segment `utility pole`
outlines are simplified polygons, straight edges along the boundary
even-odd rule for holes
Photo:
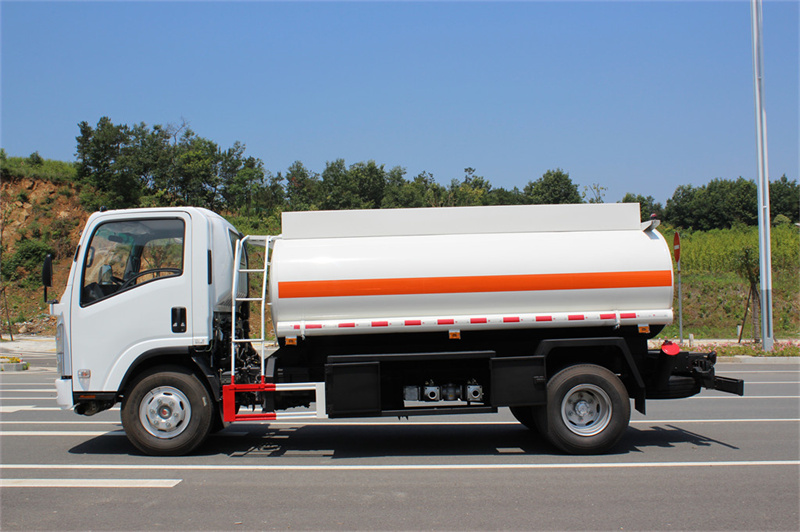
[[[763,55],[761,34],[762,30],[762,0],[751,0],[751,14],[754,80],[758,177],[757,185],[758,196],[759,255],[761,303],[761,325],[762,347],[764,351],[772,351],[774,343],[772,309],[772,280],[771,261],[769,179],[767,149],[767,132],[766,115],[763,104]]]

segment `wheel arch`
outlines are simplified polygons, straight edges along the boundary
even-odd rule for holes
[[[625,339],[621,337],[600,337],[596,338],[550,339],[541,341],[535,350],[535,355],[545,356],[546,375],[548,379],[567,367],[579,364],[591,364],[603,367],[615,373],[627,373],[629,378],[623,380],[630,396],[634,398],[636,410],[644,414],[646,391],[644,382],[629,346]],[[604,353],[598,357],[596,353],[597,348],[604,348]]]
[[[141,374],[158,366],[178,366],[186,368],[193,372],[208,390],[214,400],[218,402],[220,398],[219,384],[218,380],[204,359],[198,356],[192,356],[188,348],[160,348],[143,353],[129,366],[120,383],[117,394],[119,399],[123,398],[132,382]]]

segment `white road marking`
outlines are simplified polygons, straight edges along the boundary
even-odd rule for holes
[[[250,423],[262,426],[289,427],[303,427],[307,426],[330,427],[363,426],[392,426],[399,427],[422,426],[505,426],[520,425],[515,421],[499,421],[495,422],[379,422],[372,423],[368,422],[329,422],[294,423],[288,422],[256,422]],[[0,437],[8,437],[19,436],[23,437],[70,436],[95,437],[102,436],[124,436],[124,430],[120,428],[104,430],[6,430],[0,431]],[[629,424],[654,425],[721,423],[800,423],[800,418],[775,418],[773,419],[715,419],[651,420],[645,419],[631,420]],[[49,422],[45,421],[27,422],[22,421],[16,422],[0,421],[2,425],[13,424],[29,425],[40,424],[69,424],[80,425],[92,423],[119,426],[113,422]],[[226,430],[213,436],[216,437],[240,437],[251,433],[248,431]],[[242,425],[234,425],[240,429]],[[272,439],[280,437],[276,435]]]
[[[752,419],[695,419],[673,420],[651,420],[643,419],[630,421],[631,424],[663,424],[686,423],[747,423],[770,422],[800,422],[800,418],[754,418]]]
[[[800,460],[776,460],[772,461],[712,461],[690,462],[634,462],[612,463],[519,463],[515,464],[493,463],[461,464],[390,464],[378,465],[356,464],[327,465],[279,464],[231,464],[215,465],[193,464],[0,464],[0,470],[132,470],[205,471],[341,471],[432,470],[499,470],[520,469],[524,470],[549,469],[623,469],[646,468],[685,468],[708,467],[749,467],[800,466]]]
[[[0,425],[77,425],[81,426],[86,425],[114,425],[119,426],[121,422],[117,421],[44,421],[8,421],[0,420]]]
[[[12,406],[7,405],[3,406],[0,406],[0,413],[18,412],[23,410],[40,412],[47,411],[58,411],[69,412],[71,409],[63,409],[59,407],[46,407],[31,405],[16,405]],[[113,408],[107,409],[107,411],[119,411],[121,407],[111,407]]]
[[[752,374],[775,373],[800,373],[800,370],[738,370],[740,371],[726,369],[722,371],[721,370],[720,374],[728,375],[729,374]],[[715,369],[720,370],[720,367]]]
[[[437,422],[433,421],[421,422],[417,421],[395,422],[332,422],[322,421],[296,422],[252,421],[245,424],[277,426],[465,426],[521,425],[516,421],[480,421],[458,422]],[[630,424],[663,424],[686,423],[722,423],[745,422],[800,422],[800,418],[775,418],[763,419],[759,418],[747,419],[699,419],[651,420],[646,419],[630,420]],[[233,426],[242,427],[241,423]]]
[[[56,393],[54,390],[53,395],[49,396],[32,396],[24,397],[8,396],[4,396],[0,395],[0,400],[52,400],[56,399]]]
[[[719,396],[698,396],[687,398],[688,399],[704,400],[713,399],[737,399],[741,400],[750,399],[800,399],[800,395],[786,396],[778,396],[774,395],[768,396],[751,396],[746,395],[742,397],[734,395],[721,395]]]
[[[0,384],[0,392],[40,392],[55,391],[55,387],[51,385],[49,386],[43,386],[35,388],[11,388],[11,386],[30,386],[30,384]]]
[[[183,480],[181,479],[82,479],[60,478],[27,478],[7,479],[0,479],[0,488],[27,488],[31,487],[36,488],[173,488]]]
[[[2,405],[0,408],[0,413],[13,413],[21,411],[26,411],[34,409],[31,405],[22,405],[12,406]]]
[[[106,431],[0,431],[0,437],[21,436],[29,437],[34,436],[81,436],[85,437],[110,436],[123,436],[125,432],[121,429],[116,430]]]

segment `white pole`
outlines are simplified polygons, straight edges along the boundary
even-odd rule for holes
[[[762,348],[766,351],[772,351],[774,342],[772,312],[771,244],[770,237],[769,179],[767,153],[767,134],[766,115],[763,104],[763,57],[761,33],[762,29],[762,9],[761,0],[751,0],[751,14],[753,57],[755,104],[758,175],[757,187],[758,193],[759,258],[760,267],[761,321]]]
[[[681,263],[679,259],[677,262],[678,290],[678,295],[679,317],[679,345],[683,346],[683,323],[682,308],[681,273]]]

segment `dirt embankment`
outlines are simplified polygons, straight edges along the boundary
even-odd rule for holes
[[[21,261],[13,260],[20,247],[20,242],[27,240],[42,242],[51,248],[55,255],[54,270],[54,285],[48,294],[48,299],[58,298],[63,291],[74,251],[82,229],[89,215],[80,205],[77,191],[71,184],[56,184],[45,180],[9,177],[4,176],[0,185],[0,243],[2,250],[0,261],[11,261],[15,266],[11,273],[6,267],[2,287],[6,290],[0,302],[1,329],[6,334],[9,320],[13,323],[14,332],[28,334],[54,332],[54,326],[42,297],[42,288],[39,276],[41,265],[17,264]]]

